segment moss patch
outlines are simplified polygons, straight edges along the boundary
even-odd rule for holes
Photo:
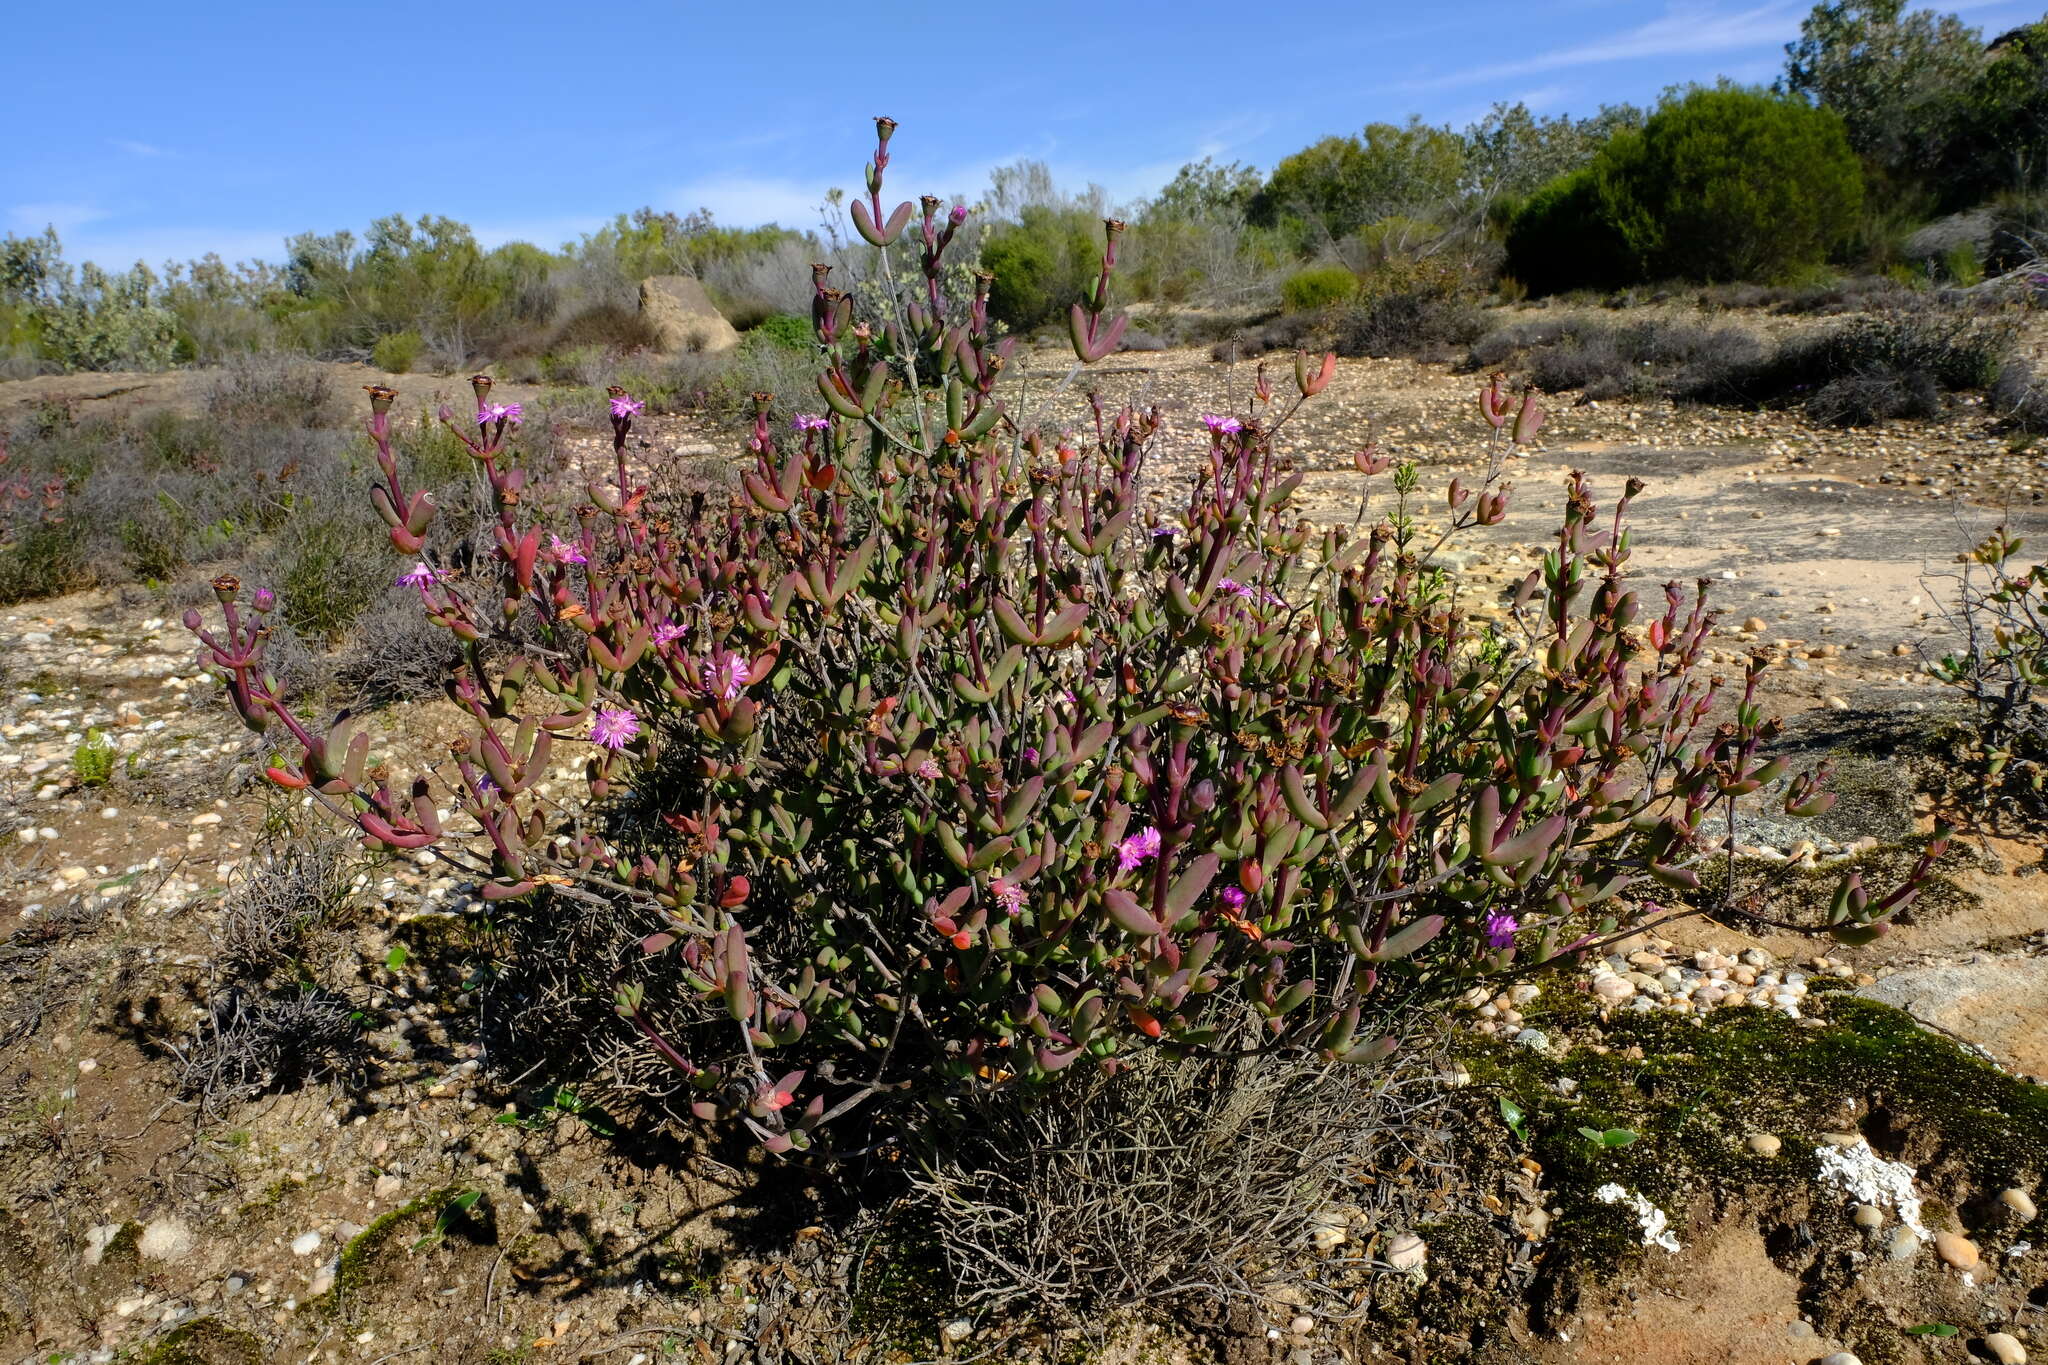
[[[170,1332],[139,1358],[138,1365],[259,1365],[263,1358],[262,1344],[248,1333],[229,1327],[214,1318],[206,1317],[187,1322]]]
[[[373,1284],[393,1242],[409,1229],[418,1228],[422,1235],[431,1227],[443,1208],[463,1192],[461,1186],[450,1186],[430,1192],[376,1219],[346,1244],[338,1258],[334,1285],[322,1302],[323,1308],[332,1315],[349,1311],[354,1302]]]
[[[1943,1189],[1960,1202],[2048,1172],[2048,1091],[2007,1075],[1886,1006],[1837,994],[1812,1001],[1827,1017],[1819,1026],[1753,1007],[1717,1011],[1707,1022],[1661,1013],[1623,1013],[1605,1024],[1602,1048],[1580,1045],[1560,1059],[1510,1044],[1480,1044],[1467,1061],[1477,1083],[1523,1109],[1528,1155],[1541,1164],[1543,1186],[1564,1213],[1551,1227],[1553,1245],[1575,1273],[1604,1283],[1641,1259],[1641,1233],[1626,1207],[1599,1203],[1592,1192],[1610,1182],[1644,1193],[1680,1223],[1696,1199],[1711,1198],[1719,1206],[1778,1193],[1800,1198],[1817,1175],[1821,1132],[1860,1131],[1881,1154],[1916,1165],[1930,1190]],[[1638,1138],[1623,1148],[1594,1144],[1580,1129],[1630,1129]],[[1773,1133],[1784,1142],[1780,1154],[1766,1158],[1747,1151],[1744,1139],[1754,1133]]]

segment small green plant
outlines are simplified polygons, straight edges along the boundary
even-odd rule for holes
[[[808,353],[815,344],[814,330],[809,319],[790,314],[774,314],[764,319],[746,334],[748,340],[757,339],[763,343],[770,343],[793,350]]]
[[[564,1117],[575,1117],[592,1131],[602,1136],[615,1136],[615,1122],[604,1111],[584,1101],[567,1087],[558,1087],[539,1110],[525,1115],[509,1113],[497,1115],[494,1122],[526,1131],[537,1131],[548,1127]]]
[[[2040,697],[2048,687],[2048,564],[2025,565],[2019,557],[2024,542],[2000,525],[1958,560],[1961,566],[1956,599],[1949,614],[1964,639],[1960,648],[1927,665],[1931,675],[1964,695],[1971,703],[1973,735],[1965,756],[1982,778],[1984,799],[2014,800],[2038,814],[2048,792],[2048,708]]]
[[[1525,1110],[1506,1095],[1502,1095],[1498,1097],[1498,1106],[1502,1119],[1518,1139],[1526,1143],[1528,1139]]]
[[[1983,270],[1976,246],[1969,242],[1962,242],[1953,247],[1943,255],[1941,262],[1941,272],[1944,279],[1954,285],[1966,288],[1982,282]]]
[[[1311,312],[1346,302],[1357,294],[1359,286],[1358,278],[1349,268],[1338,265],[1305,268],[1289,276],[1281,286],[1281,301],[1290,312]]]
[[[469,1215],[470,1211],[482,1200],[482,1190],[465,1190],[446,1201],[441,1207],[430,1229],[412,1244],[411,1250],[415,1252],[440,1242]]]
[[[372,344],[371,359],[373,366],[389,373],[402,374],[410,372],[424,350],[424,341],[417,331],[407,330],[381,336]]]
[[[1639,1135],[1632,1130],[1620,1128],[1599,1129],[1590,1127],[1579,1127],[1578,1132],[1593,1146],[1605,1148],[1616,1148],[1625,1147],[1635,1142]]]
[[[1960,1328],[1946,1323],[1928,1323],[1905,1329],[1906,1335],[1925,1336],[1946,1339],[1960,1335]]]
[[[104,787],[112,778],[118,752],[110,737],[101,729],[89,729],[85,738],[74,748],[71,759],[74,775],[80,786],[91,788]]]

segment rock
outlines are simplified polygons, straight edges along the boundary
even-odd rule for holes
[[[740,335],[711,302],[700,281],[690,276],[663,275],[642,280],[639,289],[639,310],[665,352],[719,352],[738,345]]]
[[[1940,1259],[1950,1266],[1959,1270],[1970,1270],[1977,1266],[1980,1258],[1978,1249],[1970,1240],[1958,1234],[1944,1231],[1936,1233],[1934,1240],[1935,1250]]]
[[[137,1252],[142,1258],[171,1262],[183,1260],[192,1253],[195,1242],[191,1230],[181,1222],[167,1218],[152,1221],[144,1229],[137,1243]]]
[[[1627,999],[1635,994],[1636,988],[1634,984],[1624,977],[1604,974],[1595,978],[1592,983],[1592,992],[1603,1001],[1612,1004],[1617,1004]]]
[[[2026,1365],[2028,1355],[2023,1345],[2011,1334],[2003,1332],[1989,1333],[1983,1338],[1983,1345],[2001,1365]]]
[[[1765,1157],[1777,1156],[1781,1148],[1781,1140],[1774,1135],[1765,1133],[1752,1134],[1746,1141],[1746,1146],[1751,1153]]]
[[[971,1320],[964,1318],[956,1318],[945,1323],[941,1331],[948,1342],[957,1343],[966,1339],[971,1335],[973,1328]]]
[[[118,1223],[109,1223],[92,1227],[88,1230],[84,1255],[85,1263],[91,1265],[98,1265],[102,1263],[107,1247],[121,1231],[122,1225]]]
[[[1426,1262],[1427,1248],[1422,1238],[1413,1232],[1404,1232],[1396,1235],[1389,1243],[1385,1256],[1390,1267],[1397,1271],[1408,1271],[1419,1270]]]
[[[1819,1365],[1864,1365],[1859,1357],[1849,1351],[1834,1352],[1820,1360]]]
[[[377,1177],[373,1186],[373,1196],[381,1201],[394,1198],[402,1188],[402,1181],[396,1176],[385,1174]]]
[[[1890,1258],[1895,1261],[1912,1261],[1917,1255],[1921,1246],[1921,1241],[1911,1228],[1903,1225],[1895,1229],[1890,1239],[1887,1251]]]
[[[1908,968],[1858,991],[1861,996],[1899,1008],[1926,1025],[1982,1047],[2007,1068],[2028,1075],[2048,1075],[2048,1029],[2043,1029],[2044,1003],[2048,1003],[2048,958],[1984,955],[1969,963]]]
[[[313,1254],[321,1246],[322,1237],[318,1231],[308,1231],[295,1238],[290,1245],[294,1255],[303,1256]]]
[[[2023,1221],[2032,1221],[2037,1215],[2037,1209],[2034,1201],[2028,1192],[2016,1187],[2003,1191],[1999,1197],[1999,1202],[2009,1209]]]
[[[1304,1315],[1295,1317],[1289,1324],[1289,1331],[1297,1336],[1306,1335],[1314,1329],[1315,1324],[1313,1319]]]
[[[1872,1230],[1882,1227],[1886,1218],[1883,1210],[1873,1204],[1858,1204],[1853,1212],[1852,1217],[1855,1225],[1861,1228]]]

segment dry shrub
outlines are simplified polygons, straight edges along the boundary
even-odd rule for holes
[[[1262,1300],[1269,1279],[1309,1284],[1292,1267],[1310,1256],[1317,1227],[1344,1224],[1343,1205],[1368,1221],[1388,1212],[1369,1177],[1411,1162],[1434,1166],[1447,1160],[1437,1049],[1423,1047],[1376,1066],[1336,1065],[1308,1055],[1176,1056],[1158,1049],[1135,1054],[1113,1075],[1095,1074],[1045,1096],[1002,1091],[984,1096],[960,1116],[968,1135],[913,1177],[907,1203],[932,1229],[966,1307],[995,1309],[1028,1305],[1069,1326],[1150,1301],[1180,1298]],[[1361,1310],[1335,1297],[1315,1309],[1328,1318]]]
[[[341,932],[354,912],[357,859],[349,842],[331,835],[306,836],[284,826],[273,830],[248,863],[222,904],[205,1010],[191,1037],[173,1045],[180,1091],[210,1117],[245,1099],[298,1084],[347,1079],[360,1073],[365,1060],[356,1004],[331,981],[347,941]]]

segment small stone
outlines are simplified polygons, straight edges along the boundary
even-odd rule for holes
[[[147,1224],[137,1242],[138,1255],[147,1259],[166,1261],[179,1261],[190,1255],[194,1247],[194,1238],[191,1230],[182,1223],[173,1219],[159,1219]]]
[[[1781,1141],[1777,1136],[1766,1133],[1758,1133],[1750,1136],[1746,1141],[1746,1146],[1750,1152],[1759,1156],[1770,1157],[1776,1156],[1781,1148]]]
[[[1983,1345],[2001,1365],[2026,1365],[2028,1355],[2023,1345],[2011,1334],[2003,1332],[1988,1333],[1983,1340]]]
[[[1289,1330],[1293,1335],[1304,1336],[1313,1331],[1315,1324],[1313,1319],[1304,1315],[1293,1318],[1289,1325]]]
[[[1901,1225],[1892,1233],[1887,1250],[1890,1259],[1903,1262],[1913,1260],[1918,1254],[1921,1244],[1920,1240],[1911,1227]]]
[[[1869,1204],[1860,1204],[1855,1209],[1852,1216],[1855,1225],[1861,1228],[1872,1230],[1882,1227],[1886,1220],[1886,1215],[1879,1207]]]
[[[1829,1354],[1820,1361],[1818,1365],[1863,1365],[1862,1361],[1853,1352],[1842,1351]]]
[[[2023,1221],[2032,1221],[2037,1215],[2037,1209],[2034,1201],[2027,1191],[2014,1187],[2003,1191],[1999,1197],[2000,1202]]]
[[[1944,1231],[1935,1235],[1934,1244],[1937,1255],[1948,1265],[1959,1270],[1969,1270],[1977,1266],[1980,1258],[1978,1249],[1970,1240],[1958,1234]]]
[[[380,1200],[387,1200],[396,1196],[402,1188],[402,1182],[398,1177],[388,1174],[377,1176],[373,1186],[373,1196]]]
[[[322,1241],[321,1234],[317,1231],[308,1231],[295,1238],[291,1244],[291,1250],[295,1255],[302,1256],[310,1255],[317,1251]]]
[[[1387,1264],[1396,1271],[1409,1271],[1421,1269],[1427,1259],[1427,1248],[1422,1238],[1413,1232],[1404,1232],[1396,1235],[1389,1244],[1386,1254]]]
[[[1593,993],[1607,1003],[1614,1004],[1622,1002],[1635,994],[1636,988],[1634,984],[1624,977],[1608,974],[1604,974],[1595,978],[1591,985]]]
[[[971,1320],[964,1318],[956,1318],[945,1323],[942,1332],[948,1342],[957,1343],[966,1339],[971,1335],[973,1328]]]

